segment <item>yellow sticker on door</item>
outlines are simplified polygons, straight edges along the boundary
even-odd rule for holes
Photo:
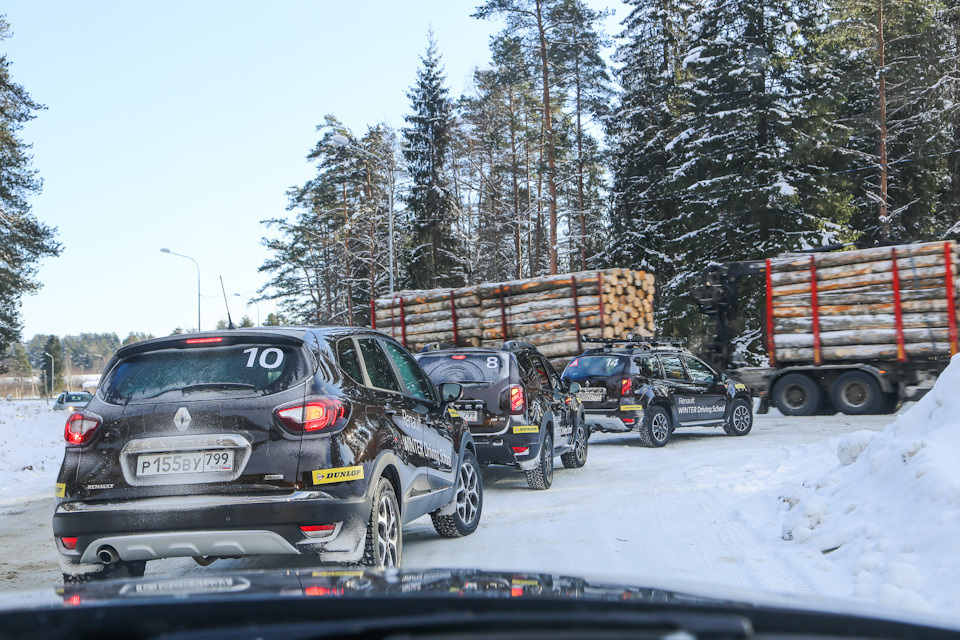
[[[517,425],[513,427],[513,434],[535,433],[539,432],[539,427],[535,425]]]
[[[460,417],[460,415],[457,410],[452,407],[448,407],[448,412],[450,416],[455,418]]]
[[[65,489],[66,487],[64,483],[56,483],[55,490],[55,497],[65,497]]]
[[[364,478],[363,466],[348,467],[320,470],[315,470],[311,472],[313,483],[314,485],[345,482],[356,480]]]

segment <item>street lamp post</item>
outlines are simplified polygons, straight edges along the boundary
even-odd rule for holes
[[[192,257],[170,251],[168,248],[161,248],[160,252],[181,257],[191,260],[195,264],[197,271],[198,304],[198,311],[197,332],[201,331],[200,323],[201,315],[201,301],[200,278],[200,271],[198,263]]]
[[[257,301],[253,299],[247,298],[236,292],[234,295],[248,301],[247,304],[253,303],[255,305],[257,312],[257,326],[260,326],[260,318],[259,305]]]
[[[55,362],[53,356],[47,352],[42,353],[50,358],[51,368],[50,393],[47,398],[47,403],[49,406],[49,398],[52,394],[54,389],[55,379]]]
[[[389,230],[388,244],[389,260],[389,290],[392,295],[394,291],[394,206],[393,200],[394,194],[394,173],[392,167],[381,157],[357,146],[350,143],[349,138],[340,134],[336,134],[331,137],[331,142],[336,146],[349,148],[364,154],[374,159],[386,170],[389,182],[388,193],[388,208]]]

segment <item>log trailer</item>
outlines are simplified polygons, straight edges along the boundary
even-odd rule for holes
[[[699,310],[715,321],[715,335],[700,355],[718,369],[746,385],[761,401],[759,413],[765,413],[771,404],[786,415],[810,415],[840,412],[856,415],[893,412],[904,401],[921,397],[957,351],[958,258],[956,245],[952,242],[904,244],[847,250],[853,245],[833,245],[797,253],[783,254],[771,259],[710,265],[704,272],[694,295]],[[762,326],[769,367],[752,367],[739,360],[734,343],[741,278],[764,277],[765,286],[765,311]]]

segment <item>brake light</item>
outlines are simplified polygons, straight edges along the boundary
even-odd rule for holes
[[[223,338],[221,337],[206,337],[204,338],[193,338],[185,340],[185,344],[198,344],[217,343],[222,342]]]
[[[76,548],[77,542],[77,537],[61,537],[61,542],[62,540],[63,545],[66,549],[73,550]]]
[[[297,403],[291,406],[280,407],[276,410],[275,414],[280,421],[293,431],[314,432],[329,429],[334,427],[340,419],[346,417],[346,406],[341,399],[332,397],[323,396],[309,399],[306,403]]]
[[[308,596],[320,596],[339,595],[343,595],[343,588],[332,588],[316,586],[312,586],[304,588],[304,594]]]
[[[92,438],[95,431],[102,421],[99,418],[90,414],[82,412],[75,412],[68,419],[65,426],[64,436],[66,441],[69,445],[81,445],[87,442]]]
[[[460,354],[456,355],[452,355],[451,358],[455,360],[462,360],[466,359],[467,356],[464,354]]]
[[[626,377],[621,380],[621,397],[631,395],[632,393],[632,378]]]
[[[321,538],[328,537],[335,532],[337,525],[335,524],[326,524],[322,525],[302,525],[299,527],[304,535],[310,538]]]
[[[525,395],[523,387],[518,385],[510,386],[509,397],[510,414],[523,414],[525,411]]]
[[[519,447],[511,447],[514,453],[519,455],[523,455],[529,452],[529,447],[521,447],[517,446]]]

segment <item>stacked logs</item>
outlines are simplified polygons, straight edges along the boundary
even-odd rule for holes
[[[803,256],[791,255],[770,261],[767,287],[768,323],[768,347],[773,346],[774,361],[782,363],[814,363],[859,360],[887,360],[905,362],[911,358],[934,358],[951,355],[957,351],[957,302],[960,298],[957,249],[953,242],[935,242]]]
[[[442,342],[464,346],[499,347],[504,341],[514,339],[532,343],[547,357],[559,364],[583,352],[582,338],[588,336],[618,337],[630,332],[640,335],[654,335],[653,311],[654,279],[652,274],[624,269],[607,269],[549,276],[447,290],[405,291],[373,301],[375,328],[400,340],[413,352],[430,342]]]

